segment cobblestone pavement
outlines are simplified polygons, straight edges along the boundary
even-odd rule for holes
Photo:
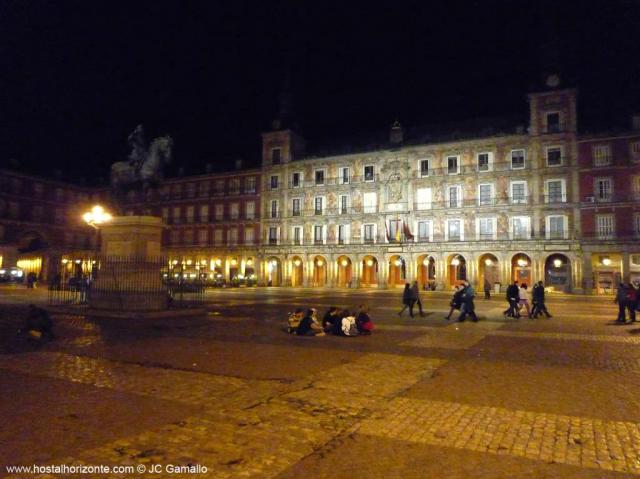
[[[119,465],[200,465],[208,468],[204,477],[403,477],[555,477],[559,478],[636,477],[640,472],[640,341],[635,325],[613,326],[613,305],[602,299],[550,298],[549,309],[557,314],[550,320],[503,320],[501,301],[478,301],[479,323],[446,322],[447,295],[428,295],[426,318],[397,318],[397,292],[322,292],[262,289],[208,292],[208,317],[193,321],[165,321],[152,324],[90,323],[79,315],[56,315],[56,341],[38,349],[18,342],[9,333],[18,326],[25,302],[3,299],[0,314],[0,389],[0,433],[2,477],[62,477],[53,475],[7,474],[5,465],[56,464]],[[285,313],[298,305],[355,305],[369,302],[377,328],[369,338],[298,338],[283,333]],[[130,474],[75,475],[79,477],[134,477]],[[177,477],[164,469],[155,477]]]

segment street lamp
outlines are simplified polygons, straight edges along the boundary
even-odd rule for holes
[[[96,232],[94,257],[97,259],[100,240],[100,232],[99,225],[107,222],[112,219],[112,215],[105,211],[103,207],[99,205],[95,205],[91,210],[83,215],[83,220],[95,230]],[[94,280],[97,267],[97,262],[92,264],[92,274]]]

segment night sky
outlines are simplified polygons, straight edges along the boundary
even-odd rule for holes
[[[108,176],[108,165],[128,155],[127,136],[139,122],[145,125],[149,139],[167,133],[175,139],[173,174],[179,166],[187,173],[202,173],[207,162],[219,171],[231,169],[235,159],[242,158],[247,166],[259,166],[260,132],[267,130],[278,109],[278,95],[288,71],[298,129],[317,152],[325,142],[349,144],[349,138],[388,128],[396,118],[408,126],[526,113],[526,93],[551,69],[559,69],[565,85],[578,86],[582,129],[601,128],[616,123],[627,124],[631,111],[640,111],[640,5],[637,1],[567,2],[480,1],[474,2],[337,2],[153,1],[43,1],[15,0],[0,2],[0,164],[51,177],[56,167],[75,182],[84,176],[91,184]]]

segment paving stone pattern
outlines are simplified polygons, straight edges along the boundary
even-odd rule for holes
[[[449,402],[419,400],[406,398],[395,398],[386,410],[378,412],[361,423],[356,429],[357,433],[413,442],[464,449],[494,454],[505,454],[550,462],[640,474],[640,425],[629,422],[612,421],[489,407],[480,407]]]

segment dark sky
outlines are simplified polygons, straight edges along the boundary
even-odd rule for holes
[[[259,165],[259,133],[267,129],[277,110],[277,96],[288,68],[296,115],[302,134],[314,145],[386,128],[397,118],[406,126],[524,113],[526,93],[552,65],[560,65],[563,78],[580,89],[581,125],[609,125],[614,119],[625,124],[632,109],[640,110],[640,8],[637,1],[609,0],[600,2],[566,1],[371,2],[309,1],[274,2],[264,1],[68,1],[0,0],[0,163],[18,160],[20,169],[50,176],[57,167],[69,178],[106,178],[109,164],[127,156],[127,135],[139,122],[145,125],[149,138],[167,133],[175,139],[175,164],[190,172],[202,172],[209,161],[218,171],[231,168],[235,159],[241,157],[247,165]]]

